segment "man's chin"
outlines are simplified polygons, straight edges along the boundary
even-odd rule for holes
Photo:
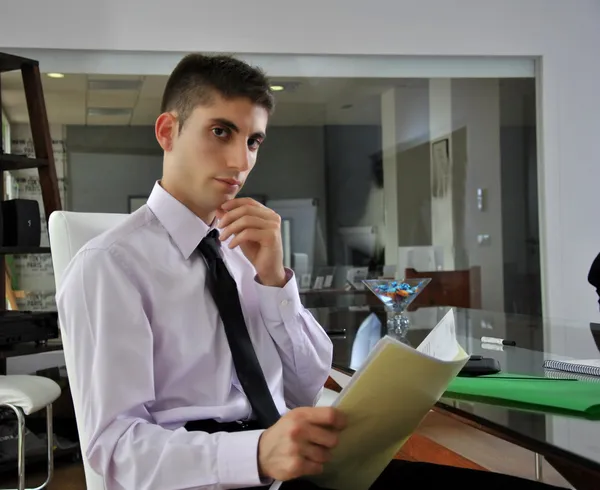
[[[222,205],[231,200],[235,199],[236,195],[237,194],[226,194],[228,195],[223,195],[218,198],[215,204],[215,209],[220,209]]]

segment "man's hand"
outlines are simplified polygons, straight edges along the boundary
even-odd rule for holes
[[[284,415],[278,422],[264,432],[259,440],[258,453],[259,469],[261,476],[283,481],[309,475],[315,475],[321,473],[323,469],[323,464],[329,461],[331,450],[337,445],[339,433],[346,425],[345,417],[341,412],[331,407],[308,407],[293,410]]]
[[[262,284],[267,286],[284,287],[286,280],[286,275],[283,263],[283,252],[280,227],[281,223],[280,216],[272,210],[250,198],[240,198],[227,201],[217,213],[221,230],[220,235],[221,240],[227,240],[230,236],[234,236],[229,245],[230,249],[239,246],[243,253],[253,265]]]

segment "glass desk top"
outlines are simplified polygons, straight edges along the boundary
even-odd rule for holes
[[[547,359],[589,359],[600,358],[600,325],[595,323],[573,322],[486,311],[455,308],[457,323],[457,340],[470,355],[480,355],[498,360],[503,371],[518,374],[544,376],[543,362]],[[561,415],[543,414],[476,402],[442,399],[437,407],[475,423],[519,441],[520,445],[536,452],[565,458],[600,472],[600,421],[592,421]],[[351,371],[359,368],[370,350],[380,338],[389,333],[416,348],[449,309],[434,307],[405,312],[409,325],[404,331],[388,331],[388,315],[382,307],[372,306],[354,307],[327,307],[309,309],[330,335],[334,346],[334,366]],[[482,344],[481,337],[491,337],[515,341],[516,346]],[[600,399],[600,377],[598,389]]]

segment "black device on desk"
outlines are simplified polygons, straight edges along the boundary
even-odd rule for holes
[[[479,376],[496,374],[500,372],[501,368],[499,362],[494,359],[476,355],[472,355],[458,375],[464,377],[475,376]]]

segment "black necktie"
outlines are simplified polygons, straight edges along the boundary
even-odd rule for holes
[[[204,257],[208,266],[207,277],[207,284],[222,319],[227,339],[229,344],[238,378],[260,425],[264,428],[268,428],[276,422],[280,416],[273,400],[250,338],[245,322],[242,311],[235,280],[230,274],[220,254],[220,243],[218,231],[213,229],[199,244],[198,249]]]

